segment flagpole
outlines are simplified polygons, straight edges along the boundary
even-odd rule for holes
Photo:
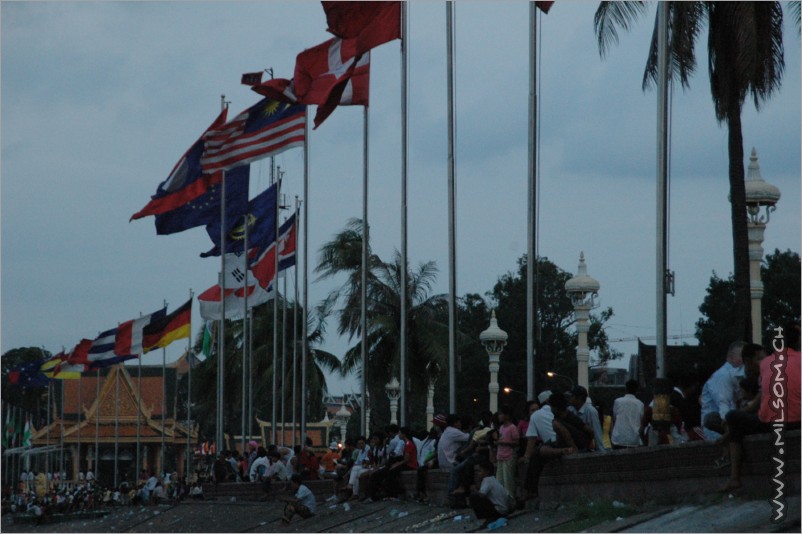
[[[161,428],[160,468],[160,473],[165,473],[165,427],[166,405],[166,347],[162,347],[162,387]],[[168,304],[166,300],[163,301],[165,312],[167,311]]]
[[[61,449],[60,454],[60,467],[59,476],[64,470],[64,392],[65,384],[63,379],[61,383],[60,394],[61,411],[60,420],[60,445]]]
[[[114,487],[118,487],[118,459],[119,437],[119,374],[120,370],[119,367],[123,364],[117,364],[117,367],[115,375],[115,386],[116,390],[115,403],[115,435],[114,458]]]
[[[248,221],[248,213],[246,209],[246,214],[244,218],[244,231],[243,254],[245,259],[244,290],[243,308],[242,341],[241,390],[241,401],[242,405],[241,416],[241,448],[242,454],[245,454],[246,432],[246,418],[248,414],[246,407],[247,395],[246,370],[247,356],[247,321],[248,309],[247,305],[248,295],[248,230],[249,226]]]
[[[187,398],[187,423],[186,427],[187,433],[187,450],[186,454],[187,458],[187,466],[184,478],[187,485],[189,485],[192,462],[191,434],[192,430],[191,399],[192,373],[192,362],[191,345],[192,339],[190,335],[188,339],[187,353],[188,355],[188,375]],[[194,293],[192,289],[189,289],[190,300],[194,298]]]
[[[307,313],[308,299],[308,225],[309,197],[309,116],[307,107],[305,118],[304,153],[304,170],[303,193],[304,197],[303,210],[303,256],[304,262],[303,283],[302,328],[301,389],[301,424],[300,433],[301,447],[305,446],[306,428],[306,412],[307,390],[306,376],[307,372],[307,355],[308,349],[307,345],[308,319]]]
[[[408,91],[408,25],[409,11],[408,2],[403,2],[401,16],[402,21],[401,38],[401,131],[402,139],[401,177],[401,260],[400,283],[401,287],[400,330],[400,426],[406,426],[406,405],[407,397],[406,378],[407,338],[406,334],[407,316],[407,183],[408,145],[408,115],[407,111]]]
[[[95,418],[96,422],[95,429],[95,446],[94,471],[95,480],[99,480],[99,426],[100,404],[100,369],[97,369],[96,382],[96,403]],[[140,384],[141,382],[141,374],[140,376]],[[140,452],[138,448],[136,452]]]
[[[141,372],[142,368],[142,354],[138,354],[138,371],[137,394],[138,399],[137,402],[138,407],[137,420],[137,433],[136,437],[137,441],[136,446],[136,466],[134,483],[136,484],[140,478],[141,468],[141,460],[140,456],[141,442],[140,428],[141,422],[142,407],[141,403],[142,397],[141,392],[142,376]]]
[[[47,400],[47,421],[46,444],[48,451],[46,455],[46,472],[51,472],[51,455],[49,447],[50,437],[51,415],[51,409],[52,399],[51,395],[52,387],[52,379],[48,381]],[[12,419],[13,417],[13,406],[12,408]]]
[[[668,203],[667,177],[668,173],[668,136],[667,132],[668,102],[667,94],[669,81],[668,68],[669,63],[668,34],[669,4],[662,1],[658,6],[658,124],[657,138],[658,142],[657,152],[658,156],[657,175],[657,206],[656,210],[657,222],[656,259],[656,377],[665,378],[665,362],[667,327],[667,293],[666,289],[667,253],[667,225]]]
[[[249,353],[248,362],[249,369],[248,378],[248,433],[249,437],[253,435],[253,423],[254,419],[253,414],[253,376],[254,372],[253,355],[253,310],[246,309],[246,317],[249,319],[248,324],[248,329],[249,333],[248,338],[248,349]]]
[[[367,383],[368,375],[367,338],[368,334],[367,325],[367,274],[369,267],[369,258],[368,254],[369,244],[368,206],[369,168],[369,109],[367,103],[363,110],[363,181],[362,194],[363,198],[362,229],[362,250],[361,289],[360,293],[361,307],[360,327],[361,331],[361,367],[362,371],[361,384],[361,398],[362,404],[360,418],[361,435],[367,437],[368,433],[367,422]]]
[[[277,423],[278,393],[277,378],[278,348],[278,275],[279,263],[278,259],[279,223],[279,219],[281,188],[281,180],[279,175],[275,180],[276,188],[275,222],[274,251],[274,270],[273,287],[274,291],[273,310],[273,339],[272,347],[273,351],[272,368],[272,385],[273,389],[272,398],[272,417],[271,424],[272,438],[271,442],[277,445]]]
[[[283,277],[283,288],[282,309],[282,324],[281,335],[282,339],[281,360],[281,445],[286,446],[285,440],[286,410],[285,402],[286,398],[285,382],[286,376],[286,350],[287,342],[286,337],[287,293],[287,278],[286,273]],[[276,249],[276,257],[278,260],[279,254],[279,248],[277,242]],[[277,270],[276,277],[278,279],[279,274]]]
[[[223,170],[221,184],[221,264],[220,277],[221,299],[221,313],[219,339],[219,346],[217,366],[217,399],[216,444],[215,451],[218,457],[223,446],[224,424],[224,379],[225,369],[224,365],[225,345],[225,324],[226,308],[225,304],[226,300],[225,289],[225,256],[226,252],[225,247],[225,232],[226,228],[225,219],[226,198],[225,197],[225,182],[226,172]],[[221,95],[221,110],[226,108],[225,95]]]
[[[294,267],[294,295],[293,318],[293,353],[292,386],[292,446],[294,450],[296,443],[296,429],[297,419],[296,415],[297,399],[297,378],[296,374],[297,368],[298,323],[298,317],[297,317],[299,293],[298,288],[298,256],[296,252],[296,259]],[[297,226],[299,218],[299,211],[300,201],[297,194],[295,197],[295,220]]]
[[[448,301],[449,349],[449,413],[456,413],[456,312],[456,239],[455,192],[456,182],[455,139],[455,94],[454,77],[455,73],[454,52],[454,21],[455,17],[453,1],[447,1],[446,6],[447,32],[447,80],[448,102],[448,227],[449,253],[449,297]]]
[[[81,426],[82,398],[82,372],[79,376],[78,408],[78,415],[76,427],[77,443],[77,447],[78,469],[81,473],[81,435],[80,437],[81,430],[80,426]]]
[[[536,118],[537,110],[536,35],[537,9],[534,2],[529,2],[529,102],[528,125],[528,180],[527,265],[526,281],[527,293],[527,341],[526,368],[527,398],[532,400],[535,396],[534,378],[535,368],[534,356],[535,352],[535,323],[537,315],[537,304],[535,290],[535,272],[537,268],[536,247],[537,232],[536,225],[536,163],[537,159]]]

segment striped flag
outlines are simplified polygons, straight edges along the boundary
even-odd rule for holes
[[[217,131],[208,133],[205,142],[204,152],[201,158],[202,171],[208,174],[223,171],[280,153],[290,148],[303,146],[305,135],[306,105],[295,105],[266,98],[241,113]]]
[[[151,323],[164,319],[166,315],[166,308],[157,311],[139,318],[122,323],[117,329],[114,352],[118,355],[127,355],[131,354],[140,355],[143,353],[143,331],[145,327]]]
[[[297,236],[297,229],[294,213],[288,220],[284,222],[280,228],[279,243],[278,251],[279,257],[279,273],[295,264],[295,260]],[[275,257],[276,249],[274,240],[269,246],[257,254],[256,260],[251,263],[251,271],[262,287],[272,290],[271,285],[275,277]]]
[[[101,333],[92,343],[88,356],[89,370],[94,370],[111,366],[138,357],[135,355],[117,355],[114,351],[117,332],[117,327]]]
[[[161,319],[152,322],[143,328],[143,344],[144,354],[158,348],[162,348],[179,339],[189,338],[191,334],[191,312],[192,298],[183,305]]]

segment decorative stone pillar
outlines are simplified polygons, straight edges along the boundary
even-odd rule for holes
[[[489,410],[493,413],[498,412],[498,394],[499,390],[498,377],[498,373],[500,365],[500,355],[507,341],[508,336],[506,332],[499,328],[494,309],[491,315],[490,326],[480,334],[480,340],[488,353],[489,361],[490,382],[488,386],[489,394]]]
[[[753,343],[762,344],[762,297],[764,292],[760,269],[764,253],[762,246],[765,229],[770,217],[770,213],[776,209],[775,205],[781,196],[778,188],[764,180],[761,175],[755,148],[753,146],[745,182],[745,193],[748,219],[747,223],[749,247],[750,281],[751,313],[752,339]],[[765,205],[765,209],[761,215],[761,208]]]
[[[390,403],[390,416],[391,414],[390,424],[398,424],[397,414],[398,410],[398,403],[400,395],[400,383],[396,377],[392,377],[391,381],[384,386]]]
[[[600,283],[588,275],[583,252],[581,252],[578,268],[578,274],[566,282],[565,288],[570,297],[575,310],[576,328],[578,337],[577,354],[577,384],[587,388],[589,387],[588,371],[589,353],[587,336],[590,324],[589,319],[589,312],[595,305],[594,299],[600,288]]]

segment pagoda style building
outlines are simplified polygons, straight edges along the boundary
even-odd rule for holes
[[[159,473],[164,470],[177,471],[182,477],[185,470],[187,446],[193,447],[197,441],[197,430],[192,428],[188,439],[187,421],[183,420],[186,413],[177,394],[178,379],[187,369],[184,356],[163,370],[161,366],[126,366],[122,364],[95,372],[85,373],[80,379],[54,381],[51,408],[51,424],[36,431],[33,436],[33,446],[63,446],[63,452],[52,453],[50,463],[52,471],[59,470],[60,454],[64,455],[64,470],[68,479],[77,480],[79,472],[93,471],[101,484],[109,486],[126,480],[131,483],[137,480],[137,442],[141,468]],[[162,447],[164,447],[164,466],[162,466]]]

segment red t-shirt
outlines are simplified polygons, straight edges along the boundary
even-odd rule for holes
[[[761,402],[759,410],[759,418],[763,423],[782,422],[800,422],[800,352],[792,349],[788,348],[784,355],[776,353],[766,357],[760,363]],[[775,366],[775,364],[784,364],[784,369]],[[784,413],[784,421],[779,421],[780,416]],[[779,399],[778,394],[784,395]]]
[[[410,458],[410,460],[404,464],[408,469],[418,469],[417,450],[415,445],[412,440],[406,440],[404,447],[404,456]]]

